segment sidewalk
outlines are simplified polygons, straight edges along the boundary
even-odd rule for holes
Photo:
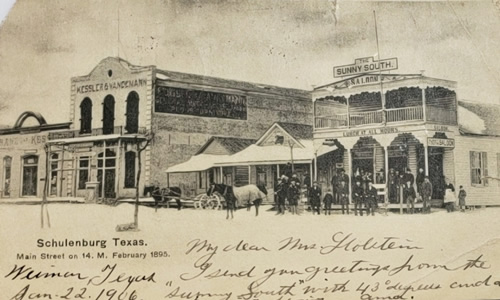
[[[0,204],[25,204],[29,205],[40,204],[42,203],[42,198],[36,197],[25,197],[21,198],[4,198],[0,199]],[[48,203],[85,203],[85,199],[82,197],[48,197],[47,199]]]

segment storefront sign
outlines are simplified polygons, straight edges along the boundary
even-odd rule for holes
[[[344,131],[343,134],[344,137],[362,136],[366,136],[384,134],[397,133],[399,132],[398,128],[392,127],[388,127],[390,128],[382,128],[366,129],[360,130]]]
[[[47,135],[46,134],[44,135],[33,135],[29,136],[21,135],[15,135],[8,137],[4,137],[0,138],[0,147],[8,147],[24,145],[38,145],[46,143],[47,139]]]
[[[455,140],[453,139],[446,139],[432,138],[428,138],[428,146],[431,147],[435,147],[454,148],[455,146]]]
[[[348,87],[351,86],[355,86],[364,85],[368,84],[379,83],[380,81],[381,76],[375,75],[365,75],[361,76],[349,79],[345,81],[345,82]]]
[[[334,67],[334,76],[335,78],[348,76],[365,73],[369,73],[377,71],[384,71],[393,70],[398,68],[398,63],[397,58],[392,58],[375,61],[374,62],[373,57],[369,57],[365,58],[361,58],[355,59],[355,63],[351,65],[347,65]]]
[[[108,91],[129,88],[135,88],[139,87],[146,86],[148,80],[144,79],[134,79],[130,80],[125,80],[106,83],[99,83],[83,85],[76,87],[76,93],[80,94],[84,93],[88,93],[104,91]]]

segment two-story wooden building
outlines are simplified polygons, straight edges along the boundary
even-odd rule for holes
[[[435,187],[433,199],[443,199],[444,180],[455,181],[455,138],[459,133],[457,114],[456,82],[428,77],[418,74],[403,75],[391,74],[363,74],[315,88],[313,92],[314,112],[314,138],[316,144],[335,141],[344,149],[334,158],[336,167],[325,173],[324,181],[329,181],[338,168],[343,168],[352,179],[363,173],[370,173],[373,182],[377,183],[377,178],[388,178],[393,173],[405,173],[409,169],[415,178],[419,169],[423,170]],[[400,202],[396,199],[389,199],[394,203]]]
[[[339,168],[343,168],[353,180],[363,174],[371,173],[368,177],[373,183],[386,184],[389,202],[394,204],[400,201],[400,194],[391,195],[388,179],[396,173],[400,176],[409,170],[415,180],[420,169],[428,176],[433,186],[433,199],[443,199],[445,183],[452,183],[458,191],[460,185],[464,186],[468,194],[467,203],[471,205],[500,205],[500,128],[498,120],[500,109],[499,105],[487,105],[476,102],[458,101],[456,92],[457,84],[452,81],[427,77],[420,74],[397,74],[371,73],[354,76],[315,88],[312,94],[314,105],[314,138],[316,145],[335,142],[343,151],[336,151],[331,166],[319,173],[319,179],[328,183]]]

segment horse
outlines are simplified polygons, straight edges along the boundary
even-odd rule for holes
[[[231,214],[231,218],[233,218],[233,213],[236,207],[241,207],[245,202],[249,211],[251,206],[251,204],[255,205],[256,211],[256,216],[258,216],[258,209],[261,203],[263,198],[267,198],[267,191],[264,186],[248,185],[240,187],[236,187],[230,186],[223,184],[212,184],[207,192],[207,195],[210,196],[215,192],[216,192],[225,198],[226,204],[227,215],[226,219],[229,219],[229,214]]]
[[[160,189],[159,187],[155,186],[152,191],[151,195],[155,201],[155,211],[156,213],[158,207],[158,203],[163,203],[170,200],[170,198],[174,198],[176,202],[178,211],[182,209],[182,205],[180,197],[181,195],[181,191],[180,187],[172,187],[164,188]]]

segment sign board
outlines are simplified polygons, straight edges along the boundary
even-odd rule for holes
[[[432,138],[428,138],[428,146],[431,147],[435,147],[454,148],[455,146],[455,140],[453,139],[446,139]]]
[[[355,78],[346,79],[345,82],[347,87],[363,85],[372,84],[381,82],[381,76],[377,75],[361,75],[363,76],[353,77]]]
[[[334,76],[335,78],[342,77],[350,76],[358,74],[369,73],[375,72],[382,71],[394,70],[398,68],[398,63],[397,58],[381,59],[383,60],[374,61],[372,56],[365,58],[361,58],[355,59],[355,63],[351,65],[338,66],[333,68]]]

